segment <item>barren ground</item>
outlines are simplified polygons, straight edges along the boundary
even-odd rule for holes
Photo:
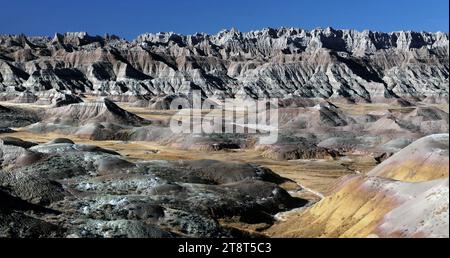
[[[78,143],[92,144],[117,151],[132,161],[147,160],[194,160],[209,159],[228,162],[240,162],[257,164],[269,168],[276,173],[292,180],[297,184],[285,183],[282,187],[289,191],[291,195],[306,199],[312,204],[329,195],[336,181],[343,176],[351,174],[365,174],[377,165],[373,156],[366,154],[357,154],[347,153],[342,157],[332,160],[293,160],[285,161],[271,160],[263,157],[260,152],[252,149],[246,149],[219,151],[191,150],[179,149],[152,141],[98,141],[85,139],[74,136],[57,133],[31,133],[22,128],[12,128],[17,132],[1,134],[3,136],[12,136],[25,140],[43,143],[50,141],[56,138],[69,138]],[[226,226],[254,232],[262,232],[272,237],[285,236],[286,230],[282,221],[271,228],[266,224],[247,224],[224,220],[220,223]],[[386,104],[366,104],[350,105],[338,103],[339,108],[348,113],[354,115],[366,114],[372,112],[383,112],[389,109],[395,108],[401,111],[409,107],[390,106]],[[155,120],[168,121],[175,112],[164,110],[150,110],[145,108],[133,107],[123,103],[117,103],[123,108],[144,118]],[[49,107],[25,104],[0,103],[5,106],[18,106],[35,110]],[[301,212],[293,211],[283,214],[284,218],[296,219],[300,220]],[[448,106],[437,106],[437,108],[448,112]],[[295,191],[299,184],[303,188],[300,192]]]
[[[326,195],[329,188],[336,179],[348,174],[369,172],[376,164],[372,156],[362,155],[349,155],[337,160],[298,160],[282,161],[270,160],[261,156],[257,151],[247,149],[243,150],[238,150],[216,151],[215,152],[195,150],[184,150],[162,145],[157,142],[145,141],[132,141],[128,142],[120,141],[96,141],[79,138],[75,136],[56,133],[50,133],[38,134],[26,131],[21,128],[13,128],[18,132],[2,134],[2,136],[11,136],[39,143],[44,143],[59,137],[67,137],[78,143],[94,144],[106,148],[112,149],[133,160],[189,160],[210,159],[231,162],[242,162],[258,164],[269,168],[280,175],[290,179],[305,187],[322,194]],[[121,103],[121,107],[142,117],[150,119],[168,120],[174,111],[163,110],[149,110],[145,108],[134,107]],[[312,201],[317,201],[318,197],[307,191],[303,191],[295,194]],[[25,104],[14,104],[2,102],[1,105],[7,106],[16,105],[25,108],[47,108],[42,106]],[[287,185],[285,187],[288,191],[294,187]],[[372,109],[377,109],[377,107],[372,107]]]

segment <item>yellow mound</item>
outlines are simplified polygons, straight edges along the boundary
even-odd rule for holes
[[[413,143],[373,169],[368,176],[358,175],[343,177],[330,195],[311,207],[288,216],[286,220],[277,223],[265,232],[270,236],[275,237],[367,237],[373,235],[388,237],[448,236],[448,173],[449,167],[448,134],[442,134],[425,137]]]
[[[420,139],[411,144],[380,164],[371,171],[368,175],[382,177],[411,182],[419,182],[437,179],[447,177],[449,176],[449,134],[435,134]]]
[[[382,217],[395,206],[395,200],[388,194],[388,190],[379,188],[383,179],[371,178],[369,182],[365,182],[366,178],[362,176],[353,176],[345,180],[342,187],[336,192],[305,211],[288,218],[285,222],[278,223],[267,231],[268,235],[276,237],[366,237],[374,231]]]

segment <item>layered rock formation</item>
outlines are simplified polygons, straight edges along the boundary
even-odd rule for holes
[[[341,178],[330,195],[311,207],[290,217],[285,221],[273,227],[268,233],[291,237],[449,237],[449,166],[448,162],[449,138],[448,134],[429,135],[416,141],[376,167],[366,175],[352,175]]]
[[[3,132],[7,131],[11,127],[21,127],[29,125],[39,121],[40,117],[37,113],[32,111],[20,108],[12,107],[6,107],[0,105],[0,131]]]
[[[444,101],[448,97],[449,51],[449,41],[447,33],[403,32],[386,33],[367,31],[360,32],[352,30],[318,29],[310,31],[291,28],[269,29],[244,33],[234,30],[224,30],[215,35],[199,34],[185,36],[173,33],[144,34],[129,42],[116,36],[91,36],[86,33],[73,33],[57,34],[53,37],[0,36],[0,89],[11,94],[19,94],[23,91],[39,92],[53,89],[64,91],[98,94],[129,96],[153,96],[189,93],[193,90],[201,90],[205,96],[255,98],[262,97],[345,98],[352,101],[378,101],[393,97],[417,100]]]

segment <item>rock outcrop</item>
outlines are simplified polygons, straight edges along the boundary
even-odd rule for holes
[[[449,52],[449,39],[447,33],[403,32],[384,33],[371,31],[337,30],[330,28],[309,31],[293,28],[267,29],[243,33],[236,30],[224,30],[214,35],[203,34],[183,35],[172,33],[142,34],[132,41],[127,41],[115,36],[91,36],[86,33],[74,33],[56,34],[54,38],[0,35],[0,90],[8,92],[40,92],[52,89],[92,94],[136,96],[146,95],[155,96],[179,94],[186,94],[193,90],[201,90],[205,96],[254,98],[265,97],[296,98],[345,98],[351,101],[383,101],[387,98],[400,98],[412,101],[423,100],[444,101],[448,98]]]
[[[29,125],[37,122],[41,118],[37,112],[16,107],[8,107],[0,105],[0,130],[4,130],[10,127],[21,127]]]

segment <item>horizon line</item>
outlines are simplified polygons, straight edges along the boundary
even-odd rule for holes
[[[386,34],[390,34],[402,32],[419,33],[429,33],[436,34],[441,33],[449,35],[449,31],[445,31],[437,30],[439,31],[411,30],[401,30],[385,31],[368,29],[358,30],[360,29],[336,28],[331,26],[325,27],[316,27],[311,29],[307,29],[299,27],[292,27],[282,26],[277,28],[273,27],[264,27],[260,29],[256,29],[252,30],[242,31],[234,27],[222,29],[214,33],[203,32],[187,33],[179,33],[175,31],[141,32],[143,33],[138,34],[133,38],[126,38],[119,35],[115,33],[111,33],[107,32],[102,35],[98,33],[91,33],[87,31],[76,31],[54,32],[53,35],[33,35],[21,32],[22,33],[10,34],[12,33],[6,34],[0,32],[0,36],[16,36],[37,37],[46,37],[50,39],[55,37],[57,35],[63,35],[69,33],[85,33],[89,36],[99,37],[114,36],[118,37],[123,40],[130,41],[136,40],[139,36],[148,34],[149,35],[168,34],[172,33],[181,36],[186,36],[207,35],[216,35],[222,32],[235,30],[236,32],[244,34],[254,32],[260,32],[266,30],[272,29],[276,30],[289,29],[293,29],[302,30],[308,32],[312,32],[315,30],[322,30],[331,29],[337,31],[354,31],[360,33],[368,31],[373,32]]]

